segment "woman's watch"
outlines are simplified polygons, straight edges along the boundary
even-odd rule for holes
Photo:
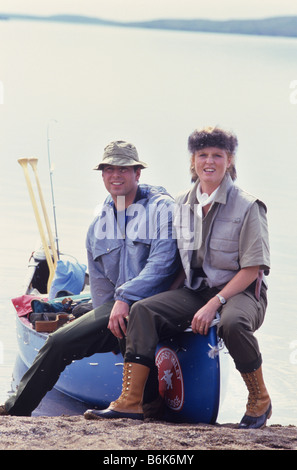
[[[226,299],[222,296],[220,294],[216,294],[216,295],[218,298],[221,304],[222,305],[226,304]]]

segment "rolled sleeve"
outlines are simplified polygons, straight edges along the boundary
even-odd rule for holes
[[[242,228],[239,241],[239,255],[240,267],[242,268],[254,266],[260,266],[260,269],[264,270],[266,275],[269,273],[270,267],[269,238],[268,233],[268,226],[265,207],[261,203],[255,202],[251,207],[247,214],[244,222]]]

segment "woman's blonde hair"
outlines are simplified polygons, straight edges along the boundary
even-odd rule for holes
[[[235,156],[238,143],[237,137],[229,131],[224,130],[218,127],[206,127],[201,129],[197,129],[192,132],[188,139],[188,149],[191,154],[191,162],[190,171],[193,182],[197,180],[198,178],[193,162],[193,158],[196,151],[208,147],[216,147],[225,150],[231,159],[231,164],[227,171],[230,173],[232,180],[235,180],[237,176],[235,165]]]

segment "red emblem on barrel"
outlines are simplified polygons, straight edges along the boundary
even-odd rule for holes
[[[179,411],[182,409],[184,402],[184,385],[181,367],[177,356],[175,352],[169,348],[163,346],[157,353],[155,362],[158,368],[159,388],[160,395],[165,398],[165,402],[169,408],[175,411]]]

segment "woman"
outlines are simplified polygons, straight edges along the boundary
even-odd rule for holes
[[[146,411],[151,412],[158,402],[158,398],[143,406],[143,392],[150,371],[154,366],[155,350],[158,342],[184,330],[191,324],[194,333],[205,335],[218,310],[221,315],[217,333],[223,340],[247,386],[249,393],[246,411],[239,425],[242,428],[262,428],[271,414],[271,401],[263,380],[261,354],[254,333],[262,324],[267,306],[265,274],[269,273],[269,253],[266,208],[262,202],[234,185],[236,174],[234,161],[238,138],[231,133],[215,127],[195,131],[190,135],[188,144],[191,155],[191,170],[194,186],[176,200],[180,210],[176,225],[179,249],[186,279],[182,288],[157,295],[135,303],[130,312],[127,331],[123,391],[119,399],[112,403],[107,410],[97,412],[92,410],[86,412],[86,418],[109,417],[120,417],[141,418]]]

